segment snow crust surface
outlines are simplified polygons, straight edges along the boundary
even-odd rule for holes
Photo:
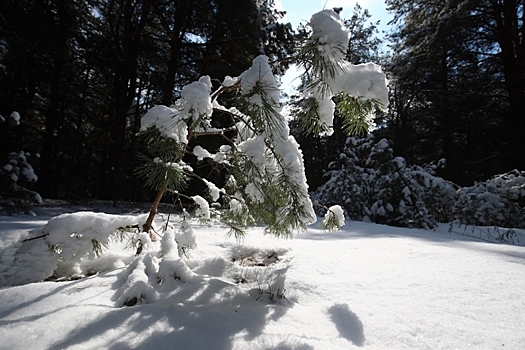
[[[525,248],[484,242],[468,237],[448,233],[446,225],[432,231],[397,228],[358,222],[348,222],[344,230],[331,234],[312,227],[291,240],[279,240],[263,234],[260,228],[253,229],[242,243],[227,237],[223,228],[215,225],[193,225],[197,246],[186,261],[174,254],[175,245],[168,238],[161,250],[165,255],[159,270],[167,281],[157,288],[148,274],[154,263],[147,255],[134,260],[135,268],[119,268],[75,281],[38,283],[0,288],[0,349],[157,349],[177,347],[183,349],[457,349],[525,349],[525,268]],[[30,229],[42,227],[50,216],[0,217],[0,267],[5,269],[13,248]],[[143,293],[152,297],[144,303],[130,307],[119,307],[118,302],[126,299],[121,292],[137,292],[139,284],[151,291]],[[269,301],[270,290],[283,292],[285,298]],[[127,289],[122,285],[127,274],[127,283],[135,287]],[[168,278],[176,270],[180,280]]]

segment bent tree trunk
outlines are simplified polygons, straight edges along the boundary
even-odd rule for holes
[[[158,209],[158,206],[163,196],[167,189],[168,184],[168,180],[166,180],[163,185],[159,190],[154,200],[150,209],[149,215],[146,221],[143,225],[143,232],[148,232],[152,241],[156,241],[156,238],[155,233],[151,233],[152,224]]]

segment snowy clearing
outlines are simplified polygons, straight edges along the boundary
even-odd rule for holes
[[[448,225],[439,226],[435,231],[396,228],[359,222],[348,222],[342,231],[330,233],[314,228],[296,235],[292,240],[277,239],[262,233],[262,229],[254,228],[242,243],[226,236],[226,230],[215,224],[194,226],[197,246],[186,261],[194,276],[185,281],[170,280],[157,288],[158,297],[154,302],[127,307],[115,307],[116,292],[122,284],[123,268],[68,282],[45,282],[0,288],[0,349],[194,349],[348,349],[361,347],[375,349],[525,349],[525,247],[490,243],[448,232]],[[56,211],[36,211],[37,216],[0,217],[0,275],[6,271],[14,253],[13,248],[31,229],[43,227]],[[135,251],[124,252],[115,244],[113,254],[128,254],[128,264]]]

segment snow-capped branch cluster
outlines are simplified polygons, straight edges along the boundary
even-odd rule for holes
[[[114,215],[102,213],[86,212],[78,212],[76,213],[59,215],[49,220],[47,224],[41,229],[31,233],[27,241],[20,245],[25,249],[20,249],[15,256],[10,268],[4,275],[6,284],[17,285],[44,280],[49,278],[72,277],[76,275],[88,275],[93,268],[97,271],[104,271],[104,266],[96,266],[92,264],[104,264],[108,270],[125,266],[129,259],[109,254],[102,260],[95,259],[112,240],[116,239],[135,246],[140,238],[134,228],[144,221],[145,216],[125,215]],[[142,235],[149,239],[147,234]]]
[[[380,67],[373,63],[354,65],[345,60],[346,51],[350,33],[341,21],[338,14],[331,10],[324,10],[313,15],[310,21],[312,33],[299,52],[300,64],[305,71],[308,83],[305,96],[308,100],[303,111],[300,115],[302,125],[308,131],[330,135],[333,133],[333,118],[338,104],[343,103],[343,108],[339,108],[339,113],[347,124],[363,126],[366,131],[370,131],[373,127],[372,115],[376,108],[380,109],[388,107],[388,90],[385,76]],[[348,107],[344,108],[345,104],[359,107],[364,110],[357,114]],[[337,95],[339,101],[333,101]],[[371,102],[366,104],[365,100]]]

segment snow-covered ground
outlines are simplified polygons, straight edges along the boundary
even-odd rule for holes
[[[197,244],[186,263],[198,277],[184,282],[174,280],[157,287],[158,297],[153,303],[118,308],[114,302],[124,268],[119,269],[68,282],[45,282],[0,288],[0,349],[312,349],[348,349],[361,347],[375,349],[525,349],[525,247],[489,243],[461,235],[448,233],[448,226],[444,225],[433,231],[396,228],[359,222],[348,222],[342,231],[330,233],[313,228],[297,235],[291,240],[280,240],[263,234],[262,229],[254,228],[242,243],[226,236],[226,230],[214,224],[194,226]],[[13,248],[34,227],[42,227],[54,213],[50,209],[35,216],[0,217],[0,264],[12,262]],[[128,251],[129,262],[136,252]],[[0,265],[0,273],[9,267]]]

